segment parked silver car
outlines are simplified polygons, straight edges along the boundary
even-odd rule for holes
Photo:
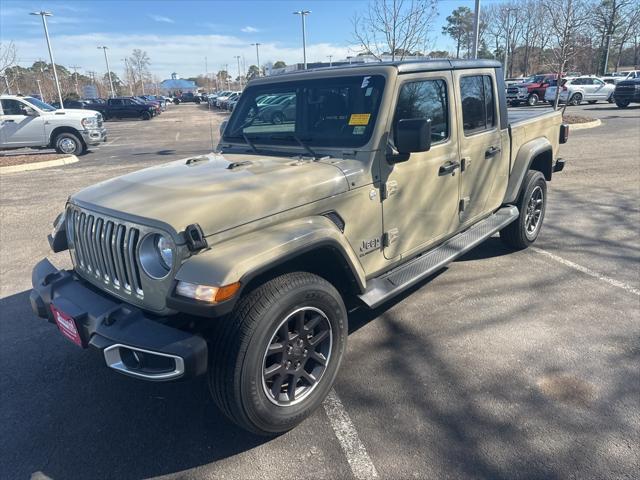
[[[615,86],[604,82],[600,78],[589,76],[583,76],[575,78],[568,78],[560,80],[561,88],[559,99],[561,103],[568,102],[569,105],[578,105],[584,101],[593,104],[600,100],[603,101],[613,102],[613,94],[615,90]],[[547,88],[545,94],[545,101],[552,103],[555,101],[557,86],[557,82],[556,85],[552,85]]]

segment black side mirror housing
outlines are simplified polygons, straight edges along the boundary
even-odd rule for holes
[[[421,118],[413,119],[402,119],[398,121],[395,131],[394,140],[395,146],[400,154],[405,154],[417,152],[425,152],[430,150],[431,144],[431,119]]]

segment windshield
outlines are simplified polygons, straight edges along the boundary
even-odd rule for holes
[[[34,106],[41,110],[49,112],[55,111],[57,109],[56,108],[36,98],[32,97],[24,97],[24,100]]]
[[[250,86],[243,93],[225,131],[224,139],[246,141],[246,137],[259,143],[297,145],[302,141],[307,145],[339,147],[357,147],[367,143],[375,125],[385,83],[384,76],[360,76],[355,76],[301,80],[272,84]]]

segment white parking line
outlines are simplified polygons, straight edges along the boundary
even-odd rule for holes
[[[358,435],[358,434],[351,420],[342,403],[333,388],[329,393],[323,404],[326,414],[354,475],[359,480],[368,480],[378,478],[378,473]]]
[[[636,295],[640,296],[640,290],[637,289],[623,282],[610,278],[588,268],[572,262],[545,250],[535,247],[531,247],[532,250],[538,253],[545,255],[554,260],[564,265],[597,279]]]

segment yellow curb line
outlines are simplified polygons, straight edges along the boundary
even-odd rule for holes
[[[10,173],[14,173],[26,171],[42,169],[57,166],[61,166],[78,162],[80,160],[74,155],[73,155],[59,159],[56,159],[47,161],[30,163],[17,165],[0,167],[0,174]]]

